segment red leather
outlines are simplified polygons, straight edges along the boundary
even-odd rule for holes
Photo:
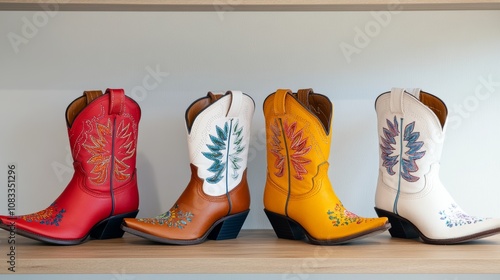
[[[1,224],[8,225],[14,220],[19,234],[28,233],[28,237],[41,236],[50,241],[67,240],[75,240],[85,238],[94,226],[105,219],[114,216],[138,210],[139,199],[136,175],[136,151],[138,132],[138,126],[141,115],[140,109],[137,103],[124,95],[123,90],[108,89],[105,94],[94,99],[88,104],[81,102],[85,95],[77,99],[68,107],[68,111],[72,110],[72,105],[78,103],[84,106],[79,112],[70,112],[66,116],[75,115],[74,120],[68,119],[68,133],[75,171],[73,177],[65,189],[52,205],[40,212],[16,217],[0,216]]]

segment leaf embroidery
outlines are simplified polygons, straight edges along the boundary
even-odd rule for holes
[[[103,184],[107,177],[107,172],[110,161],[111,154],[109,150],[106,149],[108,142],[105,137],[111,135],[111,121],[112,120],[108,119],[107,126],[97,122],[96,123],[97,138],[95,135],[90,135],[91,145],[87,144],[83,144],[83,146],[91,155],[91,156],[87,163],[94,164],[94,166],[91,173],[96,175],[93,177],[88,178],[96,184]]]
[[[106,125],[96,122],[95,125],[97,136],[91,135],[89,136],[91,144],[84,144],[82,145],[91,155],[87,163],[95,165],[90,172],[96,176],[89,178],[92,182],[99,185],[105,182],[108,176],[108,170],[111,158],[111,151],[107,140],[112,134],[112,129],[113,127],[109,118]],[[130,172],[126,173],[130,166],[124,162],[135,154],[135,135],[131,129],[130,123],[126,124],[122,119],[116,130],[115,141],[123,141],[122,145],[116,149],[114,158],[113,156],[114,163],[113,174],[117,181],[124,181],[130,177]]]
[[[395,116],[394,118],[394,123],[392,123],[388,120],[386,120],[388,128],[383,128],[383,132],[384,136],[381,136],[381,142],[380,146],[382,153],[383,166],[385,167],[389,175],[395,175],[393,168],[398,162],[399,155],[392,155],[396,149],[392,146],[396,144],[395,136],[396,138],[399,134],[398,122]]]
[[[381,142],[380,146],[381,152],[382,164],[386,169],[387,173],[392,176],[396,173],[393,169],[395,165],[399,163],[399,159],[401,155],[400,174],[402,178],[409,182],[415,182],[421,178],[410,174],[419,170],[416,161],[424,156],[426,152],[419,150],[424,146],[424,141],[418,141],[421,132],[414,132],[415,122],[406,125],[403,136],[400,135],[399,124],[395,115],[394,118],[394,122],[387,120],[387,128],[383,127],[383,136],[381,136]],[[405,147],[409,149],[404,154],[408,158],[402,158],[403,151],[398,147],[395,148],[396,144],[396,139],[399,135],[399,141],[405,141],[406,143]],[[401,119],[401,127],[403,123],[403,119]],[[402,147],[402,143],[398,146]]]
[[[216,135],[209,134],[209,137],[212,143],[206,145],[209,150],[208,152],[201,152],[205,157],[214,162],[207,170],[213,173],[213,176],[206,178],[207,183],[215,184],[221,181],[225,177],[224,173],[230,176],[234,179],[237,179],[239,175],[238,171],[241,167],[240,163],[243,159],[239,155],[244,151],[245,147],[243,144],[243,127],[238,125],[240,121],[231,119],[229,122],[225,122],[223,128],[216,125]],[[229,170],[233,172],[229,175]]]
[[[275,119],[273,124],[269,125],[272,132],[271,147],[271,152],[276,158],[274,165],[277,170],[274,174],[279,177],[282,177],[284,173],[285,159],[284,155],[281,152],[283,149],[281,145],[281,141],[280,139],[281,133],[277,119]]]
[[[414,172],[418,171],[418,167],[415,160],[421,159],[425,155],[425,151],[418,152],[425,143],[422,141],[417,141],[420,135],[420,132],[414,132],[415,121],[405,127],[403,140],[407,141],[406,147],[410,149],[405,153],[408,157],[408,159],[402,159],[402,176],[406,181],[411,182],[415,182],[419,180],[419,177],[411,175],[410,172]]]
[[[288,159],[296,174],[293,176],[299,180],[304,180],[303,175],[308,173],[305,166],[312,161],[304,156],[311,150],[310,144],[308,147],[307,142],[308,138],[303,136],[303,130],[301,129],[297,130],[297,123],[295,122],[289,125],[286,119],[283,124],[283,136],[286,137],[286,141],[289,148],[284,152],[288,152]],[[280,125],[276,118],[274,122],[270,127],[272,132],[271,145],[271,152],[276,158],[275,163],[275,167],[277,170],[274,174],[279,177],[283,176],[285,164],[285,155],[282,154],[283,148],[281,139],[280,141],[281,133]]]
[[[132,131],[130,131],[130,123],[124,126],[124,120],[122,120],[119,125],[117,129],[117,133],[116,138],[125,140],[122,145],[121,145],[116,153],[116,155],[123,156],[120,160],[117,156],[115,156],[114,172],[115,178],[119,181],[124,181],[130,177],[130,173],[126,173],[130,166],[124,162],[129,159],[135,154],[135,139],[133,135]]]

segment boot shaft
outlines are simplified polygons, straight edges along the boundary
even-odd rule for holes
[[[313,177],[317,174],[321,164],[327,163],[330,151],[331,135],[331,121],[333,113],[333,105],[326,96],[314,93],[310,90],[301,90],[297,93],[293,93],[289,90],[281,89],[267,97],[264,103],[264,112],[266,125],[268,177],[274,182],[279,182],[278,184],[284,191],[288,192],[287,186],[292,185],[291,194],[302,194],[311,190]]]
[[[406,193],[413,193],[420,192],[431,178],[438,178],[439,165],[445,133],[445,127],[447,115],[447,109],[445,104],[435,96],[417,89],[410,92],[395,88],[379,96],[376,101],[376,109],[378,121],[380,168],[380,178],[385,184]]]
[[[187,109],[185,114],[190,161],[197,169],[197,175],[203,182],[203,190],[207,195],[216,196],[226,194],[241,183],[244,172],[247,167],[247,163],[251,124],[255,106],[251,97],[239,91],[228,91],[225,95],[208,92],[207,96],[194,101]]]
[[[71,150],[75,165],[75,172],[85,172],[85,186],[92,190],[109,192],[110,186],[115,189],[129,182],[135,173],[136,163],[136,152],[138,133],[138,128],[141,112],[137,103],[125,95],[122,89],[108,89],[104,95],[101,91],[88,91],[82,96],[74,100],[68,107],[66,111],[66,119]]]

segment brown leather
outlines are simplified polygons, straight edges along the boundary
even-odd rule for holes
[[[73,102],[71,104],[67,109],[66,114],[66,118],[68,126],[71,126],[75,119],[78,114],[91,102],[95,99],[103,95],[103,92],[99,90],[94,90],[90,91],[84,91],[83,96],[77,99]]]
[[[244,171],[241,183],[229,192],[230,203],[226,194],[219,196],[210,196],[204,193],[202,187],[203,181],[197,175],[197,167],[191,164],[191,179],[188,185],[175,204],[170,210],[170,213],[177,213],[174,215],[170,215],[171,221],[175,223],[177,219],[185,217],[186,213],[191,213],[190,221],[183,219],[186,223],[182,224],[182,228],[174,225],[160,224],[158,218],[130,219],[125,219],[124,223],[127,227],[162,238],[173,240],[193,240],[201,238],[217,220],[229,215],[240,213],[249,209],[250,203],[250,195],[246,178],[246,170]]]
[[[309,95],[312,93],[314,93],[312,89],[310,88],[306,89],[299,89],[297,93],[297,99],[307,108],[309,108]]]
[[[95,99],[103,95],[103,92],[100,90],[92,90],[90,91],[84,91],[84,95],[86,96],[87,105]]]
[[[442,127],[444,127],[448,113],[447,107],[443,101],[437,97],[431,94],[422,91],[420,95],[420,100],[421,102],[432,110],[438,118],[440,122]]]
[[[207,96],[199,99],[195,102],[187,109],[186,114],[186,125],[188,129],[189,130],[190,130],[194,121],[201,111],[202,111],[210,105],[215,102],[223,96],[224,95],[217,94],[211,93],[213,92],[208,92]]]
[[[322,124],[324,129],[327,134],[329,134],[329,131],[333,112],[333,108],[332,104],[329,99],[325,96],[321,94],[314,93],[313,89],[309,88],[310,89],[299,89],[297,93],[297,98],[299,102],[319,119]]]

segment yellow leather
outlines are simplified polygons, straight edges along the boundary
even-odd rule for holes
[[[292,94],[291,90],[281,89],[269,96],[264,103],[264,111],[266,126],[267,148],[267,179],[264,194],[264,205],[266,210],[288,217],[301,225],[309,235],[318,240],[330,240],[341,239],[351,236],[361,236],[365,232],[370,232],[387,224],[387,218],[365,218],[359,217],[345,209],[333,190],[328,175],[331,134],[331,117],[333,113],[333,104],[324,96],[317,94],[310,95],[308,100],[313,101],[303,105],[305,98],[301,95],[302,104],[298,99],[297,94]]]

